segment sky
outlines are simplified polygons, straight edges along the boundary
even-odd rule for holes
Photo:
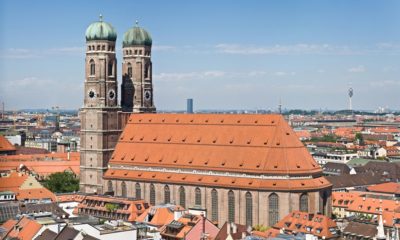
[[[312,0],[302,1],[280,0],[257,0],[153,1],[109,1],[105,0],[67,1],[39,1],[3,0],[0,4],[0,99],[8,110],[59,107],[65,109],[79,109],[83,104],[83,96],[85,45],[85,31],[89,24],[98,20],[99,13],[104,16],[104,21],[111,23],[117,31],[118,78],[121,83],[122,42],[123,34],[138,21],[140,26],[149,31],[153,39],[152,53],[154,96],[155,106],[160,110],[185,110],[187,98],[193,98],[195,110],[204,109],[263,109],[276,110],[280,101],[285,109],[348,109],[348,88],[354,88],[353,109],[373,110],[379,107],[400,108],[400,1],[352,0]]]

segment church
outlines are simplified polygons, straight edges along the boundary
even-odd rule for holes
[[[322,175],[322,170],[282,116],[275,114],[266,115],[254,114],[157,114],[153,98],[152,66],[151,57],[152,38],[147,31],[136,24],[124,34],[123,43],[122,76],[120,104],[118,102],[118,88],[115,47],[117,35],[112,25],[101,19],[89,25],[86,31],[86,72],[84,88],[84,106],[80,109],[81,123],[81,168],[80,191],[86,193],[111,194],[121,197],[143,199],[153,205],[168,203],[178,204],[186,208],[204,209],[208,218],[220,226],[229,221],[252,226],[260,224],[271,226],[292,211],[297,210],[315,213],[319,212],[329,216],[331,209],[331,185]]]

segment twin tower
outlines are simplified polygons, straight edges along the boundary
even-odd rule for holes
[[[116,32],[112,25],[103,21],[101,14],[100,20],[89,25],[86,31],[86,64],[84,91],[84,106],[80,109],[81,125],[81,156],[80,191],[88,193],[102,193],[102,178],[119,137],[122,130],[123,122],[130,113],[151,113],[156,112],[153,99],[152,69],[151,54],[152,39],[149,33],[144,29],[139,27],[138,23],[124,34],[123,45],[122,79],[121,90],[121,103],[118,104],[117,62],[115,50],[117,37]]]

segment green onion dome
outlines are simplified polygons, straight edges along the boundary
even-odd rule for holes
[[[123,43],[123,47],[136,46],[151,46],[152,44],[152,39],[149,33],[144,29],[138,26],[138,22],[136,20],[136,26],[135,26],[131,28],[124,34]]]
[[[86,41],[99,40],[116,41],[117,37],[117,34],[115,30],[112,25],[106,22],[103,22],[102,15],[100,15],[100,20],[93,23],[88,26],[85,36],[86,36]]]

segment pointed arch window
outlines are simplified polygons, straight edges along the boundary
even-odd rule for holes
[[[111,181],[110,179],[107,183],[107,191],[109,192],[113,192],[113,186]]]
[[[299,204],[300,208],[299,210],[303,212],[308,212],[308,194],[306,193],[304,193],[300,195]]]
[[[127,64],[128,70],[127,68],[128,77],[132,78],[133,74],[132,64],[130,63]]]
[[[154,184],[150,184],[150,204],[154,206],[156,202],[156,195],[155,188]]]
[[[218,220],[218,193],[216,189],[213,189],[211,192],[211,203],[212,207],[211,212],[211,217],[212,221],[217,222]]]
[[[164,190],[164,203],[170,203],[170,189],[168,185],[165,185]]]
[[[272,226],[276,224],[279,220],[279,198],[277,194],[275,193],[271,193],[268,198],[269,214],[269,226]]]
[[[135,186],[135,195],[136,199],[141,199],[141,187],[139,183],[136,183]]]
[[[179,189],[180,203],[181,206],[185,208],[186,206],[186,197],[185,190],[183,186],[182,185]]]
[[[121,196],[125,198],[126,196],[127,198],[127,190],[126,183],[123,181],[121,184]]]
[[[253,221],[253,203],[252,194],[249,192],[247,192],[245,196],[246,200],[246,226],[252,226],[253,224],[252,219]]]
[[[201,198],[201,192],[200,188],[197,187],[195,190],[195,205],[200,206],[201,206],[201,201],[202,203]]]
[[[90,67],[90,75],[93,76],[95,75],[95,63],[93,59],[91,59],[89,63]]]
[[[228,193],[228,221],[230,222],[234,222],[235,220],[235,198],[234,193],[231,189]]]

